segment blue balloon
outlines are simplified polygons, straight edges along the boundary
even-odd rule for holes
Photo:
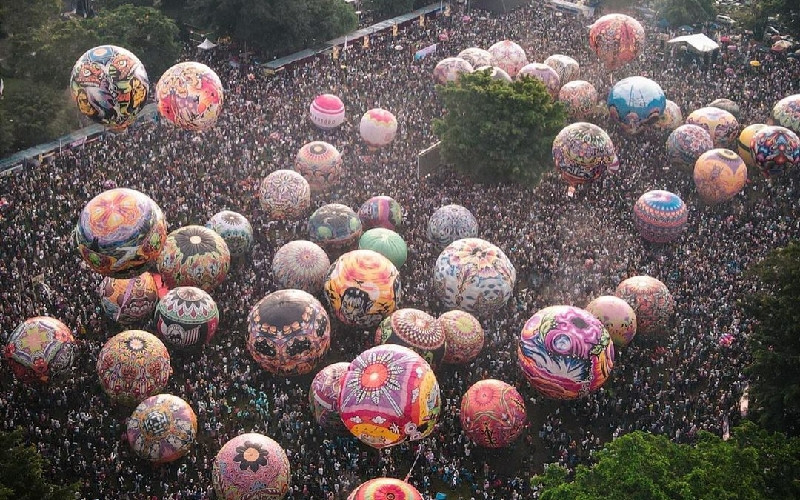
[[[663,115],[666,107],[666,97],[660,86],[652,80],[638,76],[622,79],[615,84],[609,93],[607,103],[610,115],[618,122],[625,131],[635,134],[641,130],[644,126],[657,120]]]

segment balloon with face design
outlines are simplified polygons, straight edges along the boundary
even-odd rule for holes
[[[160,115],[177,126],[186,130],[197,131],[205,131],[214,126],[221,111],[224,99],[224,92],[222,84],[217,74],[210,68],[204,64],[192,61],[187,61],[176,64],[163,73],[156,86],[156,97]]]
[[[121,324],[126,325],[132,324],[150,319],[159,299],[157,286],[152,273],[146,272],[135,278],[127,279],[116,279],[108,277],[104,278],[99,288],[101,299],[101,306],[107,317]]]
[[[168,344],[178,347],[188,347],[202,343],[206,344],[210,343],[216,331],[219,320],[219,312],[216,303],[208,293],[196,287],[176,287],[168,292],[158,303],[155,316],[156,331]]]

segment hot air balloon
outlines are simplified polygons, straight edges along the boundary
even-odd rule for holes
[[[685,168],[692,168],[700,155],[714,147],[712,138],[706,129],[698,125],[686,124],[677,127],[669,136],[666,143],[666,149],[669,156],[672,161]]]
[[[615,347],[626,347],[633,339],[636,334],[637,328],[636,316],[632,307],[624,300],[615,296],[604,295],[596,298],[589,303],[585,309],[599,319],[610,334]]]
[[[314,295],[319,294],[322,290],[326,274],[331,264],[328,256],[323,249],[313,242],[302,240],[295,240],[284,245],[275,253],[272,263],[272,270],[273,278],[278,288],[285,289],[298,289]]]
[[[673,101],[667,100],[664,112],[660,118],[656,121],[655,125],[658,129],[671,131],[679,127],[683,122],[683,117],[679,106]]]
[[[126,404],[137,404],[146,398],[158,393],[164,389],[172,372],[169,352],[163,343],[155,335],[139,330],[128,330],[114,336],[105,343],[98,356],[97,369],[102,388],[111,399]]]
[[[772,117],[778,125],[790,129],[796,134],[800,134],[800,94],[796,94],[785,97],[776,103],[772,110]]]
[[[740,119],[741,113],[739,106],[733,101],[729,99],[724,98],[720,98],[715,100],[708,104],[708,107],[715,107],[723,110],[728,112],[734,116],[738,120]]]
[[[475,47],[471,47],[460,52],[457,57],[466,61],[474,68],[493,65],[493,57],[489,51]]]
[[[258,433],[245,433],[227,441],[216,455],[212,468],[212,481],[217,498],[221,500],[281,500],[289,493],[291,476],[289,460],[283,448],[273,439]]]
[[[622,281],[617,287],[615,295],[628,302],[634,310],[637,320],[637,333],[647,335],[651,335],[665,330],[674,311],[674,300],[668,288],[661,281],[649,276],[635,276]]]
[[[566,84],[579,78],[580,74],[580,67],[577,61],[571,57],[560,54],[555,54],[544,60],[544,64],[548,65],[556,71],[562,84]]]
[[[645,35],[644,28],[637,20],[629,16],[615,13],[606,15],[599,18],[590,26],[589,35],[589,46],[609,71],[617,70],[639,56],[644,45]]]
[[[406,261],[408,253],[407,245],[401,236],[397,233],[388,229],[380,228],[375,228],[367,231],[360,238],[358,248],[376,251],[387,258],[399,269]]]
[[[750,145],[753,152],[754,162],[766,177],[779,175],[798,166],[800,162],[800,138],[788,128],[776,126],[767,126],[754,133]]]
[[[378,327],[375,336],[375,344],[396,344],[410,348],[420,355],[434,369],[438,366],[444,356],[445,344],[445,338],[443,330],[437,319],[421,310],[410,308],[404,308],[396,311],[382,321]]]
[[[653,190],[645,193],[638,199],[633,209],[634,219],[634,224],[643,238],[654,243],[667,243],[673,241],[681,235],[686,227],[688,216],[688,211],[684,202],[676,195],[670,192],[662,190]]]
[[[494,379],[485,379],[477,382],[470,387],[461,399],[460,414],[461,427],[470,439],[480,446],[491,448],[500,448],[509,446],[521,435],[527,419],[524,400],[518,391],[512,386],[502,381]]]
[[[726,149],[713,149],[700,156],[696,163],[694,170],[694,182],[700,196],[706,203],[713,204],[728,201],[741,191],[747,182],[747,168],[743,160],[733,151]]]
[[[173,288],[179,286],[194,286],[210,292],[225,280],[230,266],[230,253],[226,243],[222,237],[211,229],[201,226],[191,225],[177,229],[169,234],[157,262],[158,271],[168,288]]]
[[[417,489],[413,486],[399,479],[382,477],[370,480],[360,485],[348,496],[347,500],[423,500],[423,498]]]
[[[131,447],[138,456],[158,464],[172,462],[182,457],[188,452],[195,441],[197,433],[197,418],[190,405],[179,397],[169,394],[159,394],[146,399],[139,404],[127,421],[127,439]]]
[[[598,101],[598,94],[596,89],[591,83],[581,80],[574,80],[563,85],[559,91],[558,98],[560,102],[564,103],[570,116],[574,118],[582,118],[592,113],[596,106]]]
[[[477,221],[470,211],[461,205],[451,204],[438,208],[429,219],[427,229],[427,239],[443,248],[456,240],[463,238],[473,238],[478,236],[478,225]]]
[[[267,216],[274,220],[287,220],[298,219],[306,215],[310,207],[311,190],[308,181],[299,173],[292,170],[276,170],[263,179],[260,187],[259,198],[261,207],[267,212]]]
[[[312,123],[319,128],[323,130],[332,130],[337,128],[345,122],[345,106],[340,98],[331,94],[323,94],[316,97],[311,104],[309,117]]]
[[[609,93],[607,103],[610,115],[626,132],[634,134],[638,132],[647,125],[656,121],[663,115],[666,105],[666,97],[660,86],[652,80],[639,76],[633,76],[621,80],[615,84]]]
[[[389,145],[394,139],[396,135],[398,124],[397,120],[391,112],[380,108],[376,108],[368,111],[362,116],[359,127],[361,137],[368,146],[375,148],[379,148]]]
[[[700,126],[710,133],[715,148],[731,148],[738,136],[740,127],[738,122],[733,114],[719,108],[713,107],[705,107],[694,111],[687,116],[686,123]]]
[[[324,205],[316,210],[309,219],[308,224],[309,239],[318,244],[328,252],[337,252],[350,250],[356,247],[363,230],[361,220],[353,210],[345,205],[335,203]]]
[[[339,397],[342,385],[342,378],[350,366],[349,362],[339,362],[326,366],[317,373],[312,381],[309,393],[309,400],[316,422],[325,429],[332,431],[347,431],[339,414]]]
[[[200,344],[206,344],[210,343],[217,329],[219,321],[219,312],[216,303],[208,293],[196,287],[190,286],[172,288],[158,303],[155,315],[155,327],[157,332],[168,344],[178,347],[188,347]]]
[[[594,181],[598,179],[608,170],[615,171],[619,170],[619,162],[614,144],[606,132],[596,125],[584,122],[580,122],[569,125],[560,131],[553,142],[552,153],[555,166],[564,180],[570,184],[570,193],[574,191],[575,186]]]
[[[482,66],[476,68],[474,72],[479,72],[488,71],[488,74],[492,79],[502,81],[510,84],[513,80],[504,70],[498,67],[494,66]]]
[[[213,127],[217,120],[223,105],[224,97],[224,90],[219,77],[213,70],[204,64],[192,61],[179,63],[166,70],[159,80],[156,87],[156,98],[160,115],[170,122],[183,129],[195,131],[204,131]]]
[[[493,60],[492,64],[504,70],[511,78],[515,78],[520,69],[528,63],[527,57],[525,52],[519,44],[509,40],[503,40],[492,45],[488,51],[492,56]]]
[[[737,140],[737,152],[748,167],[754,167],[756,166],[751,147],[752,138],[755,133],[768,125],[764,124],[751,124],[743,129]]]
[[[435,67],[433,73],[433,77],[438,84],[444,85],[450,82],[456,82],[462,74],[472,73],[475,69],[466,61],[456,57],[450,57],[439,61]]]
[[[77,349],[75,341],[71,331],[66,325],[57,319],[45,316],[40,316],[27,319],[18,325],[8,338],[8,342],[3,351],[3,356],[17,378],[26,383],[47,383],[54,377],[68,370],[72,365]]]
[[[213,230],[223,238],[233,258],[243,257],[249,253],[254,242],[253,231],[251,224],[244,216],[236,212],[224,210],[214,215],[206,224],[207,227]]]
[[[124,325],[145,321],[150,319],[159,299],[157,286],[152,273],[146,272],[135,278],[127,279],[116,279],[108,277],[104,278],[99,288],[101,299],[101,307],[108,318]]]
[[[367,230],[379,227],[395,231],[402,224],[403,210],[400,204],[392,198],[388,196],[373,196],[361,205],[358,212],[359,218],[361,219],[364,230]]]
[[[465,364],[474,360],[480,353],[484,345],[484,331],[478,319],[469,313],[459,310],[453,310],[440,315],[438,319],[445,336],[445,351],[442,363]]]
[[[517,74],[516,78],[520,79],[524,77],[530,77],[538,80],[543,84],[550,94],[553,99],[557,98],[562,84],[558,74],[553,68],[546,64],[533,62],[522,67]]]
[[[324,193],[339,185],[342,174],[342,160],[341,153],[332,145],[323,141],[314,141],[304,145],[299,151],[295,160],[295,170],[306,179],[313,193]]]

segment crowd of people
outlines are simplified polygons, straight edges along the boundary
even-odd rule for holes
[[[689,444],[700,429],[719,434],[740,420],[739,400],[748,382],[742,371],[749,358],[743,342],[753,325],[739,308],[739,301],[759,285],[743,272],[769,252],[800,236],[800,200],[791,174],[770,183],[756,174],[738,197],[716,208],[701,203],[694,190],[691,175],[669,164],[664,145],[667,133],[653,128],[629,137],[604,116],[594,120],[611,134],[622,165],[618,173],[566,197],[566,184],[554,173],[546,174],[538,186],[476,184],[446,168],[419,179],[416,155],[436,142],[431,123],[444,112],[431,75],[437,61],[472,46],[486,48],[505,38],[520,42],[532,62],[557,53],[571,56],[581,64],[581,76],[605,95],[615,79],[637,74],[654,78],[686,114],[718,98],[730,98],[742,108],[742,125],[767,122],[773,103],[800,90],[800,65],[743,43],[738,51],[702,64],[688,62],[659,50],[655,26],[646,25],[648,37],[642,56],[611,76],[586,47],[586,19],[554,13],[537,4],[503,15],[441,16],[405,26],[395,39],[389,32],[372,37],[369,48],[353,42],[338,57],[322,53],[268,75],[243,58],[231,65],[232,46],[204,53],[187,48],[185,58],[207,63],[219,74],[226,88],[224,109],[216,127],[200,135],[151,121],[91,144],[58,152],[50,161],[0,178],[0,189],[9,202],[0,221],[0,324],[4,337],[27,317],[50,314],[73,328],[80,350],[69,375],[42,388],[23,385],[4,363],[0,380],[0,431],[20,428],[47,460],[45,476],[62,484],[79,480],[81,499],[214,499],[210,470],[216,453],[227,440],[243,432],[262,432],[280,442],[291,460],[292,484],[287,499],[343,499],[360,481],[381,476],[406,478],[430,499],[440,490],[453,499],[512,499],[536,497],[537,486],[529,480],[551,462],[573,468],[618,435],[639,429]],[[329,141],[343,153],[345,177],[338,189],[313,199],[315,206],[337,202],[356,209],[372,195],[390,195],[404,207],[405,220],[400,232],[409,246],[409,259],[402,269],[403,307],[415,307],[437,315],[443,311],[431,285],[432,267],[440,250],[424,236],[428,218],[441,204],[456,203],[467,207],[479,221],[481,237],[500,246],[518,270],[515,294],[506,306],[481,321],[487,336],[484,352],[470,366],[441,368],[442,415],[431,437],[378,452],[348,436],[328,434],[315,423],[307,401],[311,377],[273,377],[255,364],[245,349],[247,313],[258,300],[276,289],[269,270],[274,252],[291,239],[309,239],[304,222],[270,222],[259,206],[256,187],[271,170],[292,167],[297,150],[312,139]],[[69,237],[81,209],[109,181],[147,193],[167,214],[170,229],[204,222],[224,208],[244,214],[253,225],[256,241],[251,256],[233,267],[225,283],[213,293],[222,317],[214,342],[195,353],[172,352],[173,373],[166,391],[186,399],[198,415],[199,438],[187,456],[173,463],[155,467],[136,457],[123,437],[130,409],[112,405],[97,383],[96,359],[103,342],[122,328],[102,314],[96,289],[101,279],[83,264]],[[516,340],[525,321],[542,307],[558,304],[586,305],[595,296],[612,294],[620,280],[643,273],[666,282],[677,302],[672,328],[659,339],[638,339],[618,353],[611,379],[597,392],[571,403],[548,400],[529,388],[514,359]],[[509,451],[477,448],[461,431],[458,415],[461,397],[472,383],[487,377],[515,384],[527,401],[528,427]],[[649,189],[666,189],[680,195],[690,209],[688,228],[679,240],[669,245],[648,245],[635,231],[630,210],[638,197]],[[358,136],[357,123],[362,113],[377,106],[395,113],[401,126],[393,145],[371,152]],[[306,118],[311,100],[323,92],[342,97],[349,118],[341,128],[327,133],[314,128]],[[369,333],[335,326],[326,363],[352,360],[368,342]],[[438,42],[435,54],[413,61],[413,52]],[[726,333],[734,337],[729,348],[717,342]],[[747,63],[756,57],[762,64],[757,70]]]

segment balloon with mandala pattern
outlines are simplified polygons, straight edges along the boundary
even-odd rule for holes
[[[515,442],[523,432],[527,419],[524,400],[518,391],[512,386],[502,381],[494,379],[485,379],[477,382],[468,389],[461,399],[460,414],[461,427],[470,439],[480,446],[491,448],[501,448],[509,446]]]
[[[427,239],[442,248],[459,239],[466,238],[473,238],[478,236],[478,225],[477,221],[471,212],[463,206],[454,204],[439,207],[429,219],[427,227]]]
[[[548,92],[554,100],[558,97],[560,89],[562,85],[558,73],[551,67],[546,64],[533,62],[527,64],[520,69],[516,77],[518,80],[524,77],[530,77],[538,80],[544,85]]]
[[[577,79],[580,75],[580,65],[574,58],[560,54],[554,54],[545,59],[543,63],[554,69],[558,75],[562,85],[564,85]]]
[[[254,241],[253,230],[251,224],[244,216],[236,212],[227,210],[223,210],[210,218],[206,224],[207,227],[213,230],[223,238],[227,245],[232,258],[236,258],[246,256],[250,251]]]
[[[581,80],[574,80],[563,85],[559,91],[557,99],[565,105],[570,116],[579,119],[593,113],[597,105],[599,96],[597,90],[591,83]]]
[[[217,453],[212,466],[212,482],[217,498],[221,500],[282,500],[290,491],[291,474],[290,463],[284,449],[274,440],[260,433],[245,433],[228,440]]]
[[[751,147],[752,139],[756,132],[757,132],[768,125],[759,123],[749,125],[742,130],[737,140],[737,147],[736,151],[748,167],[755,168],[756,166]]]
[[[197,287],[187,286],[181,286],[170,290],[158,303],[155,315],[155,327],[158,334],[169,345],[181,348],[202,344],[210,344],[216,332],[219,321],[219,310],[213,298],[206,292]]]
[[[552,150],[553,159],[556,169],[564,180],[572,187],[597,180],[608,171],[615,172],[619,170],[619,161],[614,144],[608,134],[601,128],[593,124],[585,122],[579,122],[568,125],[560,131],[553,141]]]
[[[624,66],[639,56],[643,49],[645,41],[645,32],[643,27],[635,18],[622,14],[615,13],[599,17],[589,28],[589,45],[608,71],[614,71]]]
[[[372,197],[362,204],[358,212],[359,217],[362,222],[363,229],[367,230],[379,227],[395,231],[402,225],[403,211],[402,206],[395,200],[388,196],[381,195]]]
[[[259,199],[261,207],[267,212],[267,217],[276,220],[290,220],[302,218],[308,211],[310,207],[311,189],[307,180],[299,173],[293,170],[276,170],[265,177],[261,184],[259,192]]]
[[[432,433],[441,411],[441,399],[439,385],[429,364],[411,349],[396,344],[383,344],[367,350],[353,360],[343,378],[339,401],[339,409],[342,420],[352,434],[367,445],[379,449],[396,445],[408,440],[413,441],[423,439]]]
[[[451,310],[439,316],[439,322],[445,336],[445,350],[442,362],[452,364],[465,364],[474,360],[480,353],[484,346],[485,336],[483,328],[478,319],[468,312],[459,310]]]
[[[587,311],[573,306],[559,305],[541,309],[528,320],[522,330],[517,352],[519,365],[525,377],[534,389],[548,397],[558,399],[576,399],[598,390],[608,379],[614,364],[614,345],[607,330],[597,318]]]
[[[723,110],[728,112],[734,116],[738,121],[741,117],[741,112],[740,108],[736,102],[726,98],[720,98],[715,100],[708,104],[708,107],[715,107]]]
[[[367,328],[375,327],[386,317],[395,311],[402,295],[402,289],[397,268],[384,256],[371,250],[355,250],[340,256],[329,269],[324,282],[325,297],[328,307],[340,321],[346,325]]]
[[[696,163],[693,176],[695,185],[699,195],[706,203],[713,204],[721,203],[730,200],[743,189],[747,181],[747,167],[743,160],[733,151],[726,149],[713,149],[700,156]]]
[[[276,286],[280,289],[298,289],[314,295],[319,294],[322,290],[326,274],[331,265],[328,255],[319,245],[310,241],[302,240],[296,240],[283,245],[274,255],[272,263],[272,273]]]
[[[334,130],[344,123],[346,114],[344,103],[340,98],[331,94],[321,94],[314,99],[310,107],[309,114],[310,121],[319,128],[325,131]]]
[[[693,167],[700,155],[714,147],[713,141],[710,135],[706,129],[698,125],[690,124],[685,124],[679,126],[669,134],[666,144],[667,153],[672,161],[687,170]]]
[[[636,334],[637,330],[637,324],[636,315],[632,307],[624,300],[615,296],[604,295],[596,298],[589,303],[585,309],[599,319],[604,326],[608,331],[616,348],[626,347],[632,341]]]
[[[658,83],[650,79],[638,75],[621,80],[614,85],[608,95],[607,104],[610,115],[626,132],[633,134],[640,132],[646,126],[657,121],[663,114],[666,107],[666,98],[664,92]]]
[[[633,208],[634,226],[643,238],[653,243],[667,243],[675,240],[683,233],[686,228],[688,217],[688,210],[684,202],[676,194],[663,190],[651,190],[640,196]]]
[[[312,193],[326,193],[340,184],[342,173],[342,155],[335,146],[323,141],[314,141],[304,145],[298,152],[295,159],[294,170],[302,175],[308,182]]]
[[[714,107],[706,107],[695,110],[686,117],[686,124],[694,124],[702,127],[710,134],[715,148],[729,148],[734,145],[740,130],[740,125],[734,115],[727,111]]]
[[[137,277],[128,279],[118,279],[107,277],[103,279],[99,287],[99,294],[101,298],[101,307],[105,315],[110,319],[122,325],[128,325],[142,322],[151,318],[154,310],[159,299],[157,286],[153,274],[146,272]]]
[[[445,348],[445,339],[444,332],[438,319],[423,311],[412,308],[403,308],[396,311],[382,321],[375,332],[375,344],[396,344],[410,348],[418,354],[434,369],[438,367],[443,359]]]
[[[360,136],[369,147],[378,148],[389,145],[394,139],[396,135],[398,126],[398,122],[394,114],[384,109],[378,108],[374,108],[366,112],[362,117],[359,126]]]
[[[674,300],[669,290],[663,282],[652,277],[643,275],[631,277],[621,282],[615,291],[615,295],[626,301],[634,310],[637,320],[637,334],[652,335],[659,333],[665,333],[669,322],[674,312]]]
[[[27,384],[46,383],[69,369],[72,365],[77,353],[77,345],[70,329],[63,323],[57,319],[45,316],[37,316],[25,320],[16,327],[8,337],[8,341],[3,350],[3,356],[9,366],[16,377]]]
[[[386,257],[399,269],[406,262],[408,253],[407,245],[401,236],[397,233],[391,230],[382,228],[375,228],[367,231],[362,235],[359,241],[358,249],[366,249],[375,251]]]
[[[503,40],[492,45],[488,50],[493,59],[493,65],[502,69],[512,78],[516,78],[517,74],[528,62],[527,56],[523,48],[515,42],[508,40]]]
[[[309,393],[309,402],[316,422],[325,429],[337,433],[341,431],[347,432],[339,413],[339,397],[342,385],[342,378],[349,368],[350,362],[338,362],[326,366],[317,373],[312,381]]]
[[[434,269],[433,283],[435,292],[445,307],[460,309],[481,316],[487,316],[495,313],[506,304],[512,293],[516,280],[516,271],[512,263],[500,248],[484,240],[476,238],[466,238],[455,241],[443,250],[437,259]]]
[[[758,130],[754,133],[750,143],[755,165],[761,170],[765,177],[779,175],[794,169],[800,165],[800,138],[790,129],[778,126],[768,126]]]
[[[213,70],[204,64],[193,61],[186,61],[174,65],[165,71],[156,85],[156,97],[159,114],[173,124],[183,129],[193,131],[206,131],[213,127],[217,120],[222,108],[224,100],[224,92],[221,80]]]
[[[148,398],[138,405],[127,421],[127,439],[132,449],[139,457],[157,464],[169,463],[182,457],[190,450],[195,441],[197,434],[197,418],[194,411],[188,403],[179,397],[169,394],[159,394]]]
[[[158,270],[165,284],[169,288],[180,286],[195,286],[209,292],[213,290],[225,280],[230,266],[230,253],[226,243],[222,237],[212,230],[202,226],[191,225],[177,229],[169,234],[157,262]]]
[[[466,61],[457,57],[448,57],[438,62],[433,71],[433,77],[438,84],[444,85],[450,82],[457,82],[461,75],[464,74],[472,73],[474,70],[473,66]]]
[[[363,228],[360,218],[350,207],[336,203],[324,205],[316,210],[308,220],[309,239],[319,245],[328,252],[339,252],[351,250],[356,247],[363,232]]]
[[[143,330],[126,330],[107,340],[98,355],[97,370],[102,388],[113,401],[125,404],[137,404],[146,398],[158,393],[165,388],[172,371],[169,352],[163,342],[154,335]]]
[[[498,67],[494,66],[483,66],[475,68],[475,72],[480,72],[487,71],[489,75],[492,79],[502,81],[510,84],[513,80],[504,70]]]
[[[70,90],[80,113],[94,121],[106,126],[115,131],[122,131],[133,123],[147,103],[150,86],[149,80],[144,66],[134,54],[123,48],[111,45],[101,45],[87,51],[75,62],[70,79]]]
[[[158,205],[146,195],[138,191],[125,188],[115,188],[101,193],[88,202],[81,211],[73,236],[74,241],[83,260],[95,272],[115,278],[133,278],[146,271],[159,254],[166,238],[167,226],[163,213]]]
[[[470,47],[460,52],[457,57],[466,61],[474,68],[486,66],[493,66],[493,59],[492,55],[489,51],[476,47]]]
[[[800,94],[795,94],[785,97],[776,103],[772,110],[772,117],[776,124],[791,130],[796,134],[800,135]]]
[[[413,486],[406,482],[393,478],[382,477],[369,480],[360,485],[348,496],[347,500],[424,500],[419,491]]]
[[[667,99],[664,112],[656,122],[655,125],[658,129],[671,131],[683,124],[683,116],[680,107],[673,101]]]

